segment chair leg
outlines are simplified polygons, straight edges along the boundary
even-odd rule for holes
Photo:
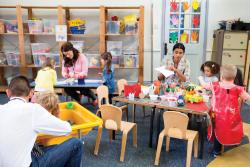
[[[111,144],[113,137],[113,130],[108,130],[109,134],[109,139]]]
[[[145,117],[146,117],[145,110],[145,106],[142,107],[143,115]]]
[[[98,131],[96,139],[95,150],[94,151],[94,155],[98,155],[99,147],[101,139],[102,133],[102,127],[100,127],[102,126],[98,127]]]
[[[197,158],[198,156],[198,144],[199,140],[198,142],[199,138],[199,135],[197,134],[195,139],[194,140],[194,157]]]
[[[137,147],[137,126],[135,123],[135,126],[134,126],[132,131],[133,135],[133,146],[136,147]]]
[[[127,107],[125,113],[126,111],[126,121],[128,121],[128,116],[129,118],[128,113],[128,109]]]
[[[122,139],[122,146],[121,150],[120,161],[123,162],[124,160],[125,153],[126,147],[127,137],[127,133],[125,132],[123,132]]]
[[[170,137],[168,135],[166,138],[166,152],[169,152],[170,144]]]
[[[160,155],[163,141],[164,137],[164,133],[160,133],[158,141],[156,154],[155,161],[154,165],[159,165]]]
[[[192,150],[193,144],[193,140],[188,140],[187,153],[186,166],[186,167],[190,167],[191,162]]]

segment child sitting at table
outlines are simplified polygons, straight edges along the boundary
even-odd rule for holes
[[[114,95],[112,95],[115,90],[114,72],[114,68],[112,64],[112,56],[110,52],[104,52],[101,56],[101,62],[104,67],[102,74],[103,82],[103,84],[107,86],[109,91],[109,102],[111,105],[112,101],[112,96]]]
[[[55,70],[55,60],[48,57],[47,56],[46,60],[43,65],[42,69],[38,71],[37,77],[36,77],[35,81],[36,85],[35,87],[35,91],[54,91],[54,85],[56,84],[57,78],[57,74]]]
[[[211,113],[212,125],[209,126],[208,131],[208,136],[209,140],[214,139],[214,149],[213,153],[215,157],[221,154],[222,145],[235,145],[240,144],[243,136],[242,120],[240,114],[238,99],[239,97],[244,100],[250,101],[250,96],[245,92],[243,87],[234,84],[234,80],[236,76],[237,70],[235,66],[231,65],[224,65],[220,68],[221,72],[220,82],[202,83],[202,86],[206,88],[212,90],[213,94],[211,102]]]
[[[201,85],[203,82],[207,83],[214,82],[218,81],[218,79],[216,75],[218,74],[220,70],[220,66],[216,63],[212,61],[207,61],[201,66],[200,70],[203,72],[204,76],[198,76],[200,77],[198,79]]]

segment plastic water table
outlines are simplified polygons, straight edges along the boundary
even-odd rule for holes
[[[97,116],[79,104],[75,102],[63,102],[65,103],[60,103],[59,106],[60,111],[59,118],[65,121],[67,121],[71,124],[72,130],[71,134],[67,136],[54,136],[39,134],[38,139],[37,137],[37,142],[42,144],[46,146],[57,144],[59,144],[73,137],[76,137],[80,138],[84,135],[87,135],[94,127],[98,127],[98,132],[96,140],[96,143],[95,154],[98,154],[99,145],[102,131],[102,126],[103,122],[102,119]]]

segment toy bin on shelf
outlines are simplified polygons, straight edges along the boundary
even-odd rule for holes
[[[83,52],[84,46],[84,41],[68,41],[71,42],[73,44],[74,48],[76,48],[81,54]]]
[[[107,29],[106,33],[108,34],[112,34],[110,35],[115,34],[120,34],[119,30],[120,32],[120,21],[106,21],[106,31]]]
[[[136,35],[138,31],[138,22],[133,22],[129,23],[126,23],[125,26],[125,34],[128,35]]]
[[[17,20],[4,20],[4,22],[7,34],[8,33],[17,33],[18,31],[18,27]]]
[[[121,56],[122,54],[122,41],[107,41],[107,51],[111,53],[113,57],[114,56]]]
[[[54,59],[55,63],[55,65],[56,67],[60,66],[60,54],[58,53],[35,53],[37,54],[33,54],[33,61],[35,66],[39,67],[43,65],[46,61],[47,57],[51,57],[49,58]]]
[[[29,33],[34,34],[39,33],[43,33],[43,22],[40,20],[28,20],[27,23],[28,21]]]
[[[70,32],[73,34],[84,34],[85,32],[86,27],[85,25],[86,21],[84,20],[78,19],[74,19],[76,20],[70,20],[68,21]]]
[[[56,22],[58,21],[54,20],[43,19],[43,28],[44,26],[43,31],[45,33],[54,34],[55,32],[55,25],[58,23]]]
[[[83,135],[87,135],[94,127],[98,127],[102,126],[103,122],[100,118],[79,104],[75,102],[63,102],[65,103],[60,103],[59,106],[60,111],[59,118],[65,121],[67,121],[71,124],[72,130],[71,134],[68,136],[63,136],[57,137],[59,136],[54,136],[44,135],[40,134],[37,139],[37,142],[42,144],[46,146],[57,144],[59,144],[70,138],[75,137],[80,137]]]
[[[136,54],[124,53],[123,57],[124,55],[124,67],[138,67],[138,55]]]
[[[49,53],[50,49],[50,47],[48,43],[31,43],[31,46],[32,54],[43,53]]]
[[[8,65],[19,66],[20,64],[20,54],[17,52],[7,52],[5,53],[6,55]]]
[[[7,61],[6,56],[4,52],[0,51],[0,65],[7,65]]]
[[[89,53],[85,53],[86,56],[88,60],[89,65],[88,63],[88,66],[93,68],[94,67],[100,67],[100,54]]]

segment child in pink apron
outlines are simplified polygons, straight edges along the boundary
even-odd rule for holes
[[[237,70],[235,66],[231,65],[225,65],[221,67],[221,82],[213,82],[209,84],[203,84],[201,85],[207,89],[212,90],[211,111],[210,115],[212,120],[212,124],[208,127],[208,140],[214,140],[214,156],[220,155],[221,151],[222,145],[235,145],[240,144],[243,136],[243,132],[242,121],[240,114],[240,109],[238,101],[239,97],[244,100],[250,101],[250,96],[245,92],[243,87],[235,85],[234,82]]]

